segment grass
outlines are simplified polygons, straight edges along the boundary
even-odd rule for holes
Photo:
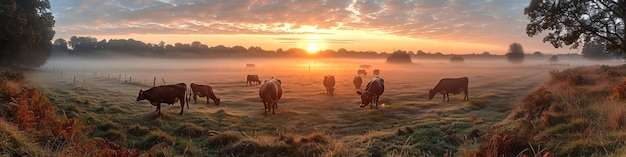
[[[583,67],[551,72],[551,76],[542,87],[531,93],[520,101],[521,105],[514,109],[510,116],[498,124],[499,130],[492,130],[491,141],[484,145],[489,146],[480,150],[480,153],[490,153],[496,150],[507,149],[511,147],[529,147],[523,144],[540,145],[546,149],[545,153],[550,152],[557,156],[623,156],[626,145],[614,137],[621,137],[625,131],[626,106],[621,98],[620,94],[624,82],[622,77],[626,72],[626,68],[622,66],[594,66],[590,67]],[[518,138],[511,143],[504,140],[493,140],[497,139],[506,139],[507,136]],[[520,151],[511,151],[508,153],[499,151],[498,154],[508,156]],[[525,152],[526,155],[538,155]]]
[[[186,107],[183,116],[178,115],[180,105],[162,105],[162,116],[158,116],[153,107],[143,102],[136,103],[134,99],[139,88],[144,89],[148,86],[100,80],[103,84],[49,84],[54,88],[44,88],[45,94],[56,107],[55,112],[59,117],[59,122],[67,123],[68,119],[75,118],[77,126],[85,125],[84,137],[72,144],[63,143],[58,146],[47,146],[35,138],[27,136],[16,138],[24,144],[35,145],[22,152],[50,152],[61,155],[79,154],[97,156],[114,152],[138,155],[179,156],[485,156],[492,155],[515,156],[521,154],[536,156],[550,152],[558,156],[621,156],[626,150],[622,141],[626,140],[625,125],[626,106],[614,89],[626,71],[626,67],[594,66],[556,71],[543,75],[533,72],[516,72],[496,77],[500,80],[477,77],[470,87],[470,101],[459,101],[459,95],[451,96],[451,102],[441,102],[439,97],[431,101],[424,100],[425,93],[409,94],[393,89],[415,89],[425,85],[402,84],[400,80],[389,77],[389,89],[381,98],[382,105],[379,110],[359,109],[353,92],[339,88],[335,97],[310,98],[324,93],[309,89],[298,92],[286,83],[286,94],[275,115],[265,116],[261,113],[262,108],[254,94],[259,91],[254,87],[243,87],[239,82],[218,84],[215,89],[223,99],[225,105],[190,104],[191,110]],[[539,86],[531,80],[544,80],[543,76],[548,76],[546,83]],[[301,86],[316,87],[317,83],[299,82]],[[89,150],[84,153],[77,150]]]

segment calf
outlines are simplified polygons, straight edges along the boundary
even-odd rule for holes
[[[140,90],[136,101],[147,100],[153,105],[157,107],[158,114],[161,115],[160,108],[161,110],[161,103],[165,103],[171,105],[173,105],[176,101],[180,100],[181,110],[180,115],[182,115],[184,107],[186,90],[187,90],[186,84],[182,83],[178,83],[180,84],[165,85],[153,87],[145,91]],[[189,110],[188,102],[187,107]]]
[[[334,92],[335,80],[334,76],[330,75],[326,76],[324,76],[323,86],[324,85],[326,89],[326,94],[331,95],[329,96],[333,96]]]
[[[439,92],[443,95],[443,101],[446,101],[446,97],[448,102],[449,100],[449,93],[455,94],[459,94],[462,90],[464,93],[464,100],[469,100],[468,93],[468,77],[462,77],[460,78],[447,78],[441,79],[437,85],[432,89],[429,90],[429,100],[433,99],[434,95]]]
[[[206,103],[209,104],[209,99],[212,99],[216,105],[219,105],[220,103],[220,98],[216,97],[211,86],[207,85],[202,85],[193,83],[192,82],[190,86],[192,91],[190,94],[189,92],[190,98],[192,93],[193,93],[193,97],[194,103],[197,103],[197,97],[206,97],[207,99]]]
[[[267,116],[267,112],[272,111],[272,114],[275,114],[275,110],[277,107],[277,101],[281,98],[282,94],[282,89],[281,84],[282,84],[281,80],[277,79],[269,79],[271,80],[266,80],[264,84],[260,87],[259,91],[259,95],[264,105],[265,109],[265,113]]]
[[[253,84],[260,85],[261,83],[261,82],[258,75],[247,75],[247,85],[251,85]]]
[[[369,81],[364,91],[357,91],[357,94],[361,96],[362,103],[361,101],[360,107],[363,108],[371,103],[373,104],[369,107],[372,108],[375,104],[377,109],[378,108],[378,104],[379,96],[383,94],[384,90],[384,81],[382,78],[376,77]]]

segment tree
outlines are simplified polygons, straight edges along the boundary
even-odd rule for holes
[[[68,45],[67,41],[61,38],[59,38],[55,40],[52,45],[52,51],[56,51],[67,52],[68,50],[67,43]]]
[[[50,57],[52,44],[51,41],[55,33],[52,28],[54,25],[54,19],[50,11],[50,4],[48,0],[3,0],[0,4],[0,65],[21,68],[32,68],[39,67],[47,62],[45,61]]]
[[[386,62],[389,63],[412,63],[412,61],[410,55],[405,51],[399,50],[394,51],[391,55],[387,57]]]
[[[612,59],[614,56],[611,55],[605,51],[605,45],[599,42],[590,42],[588,43],[587,43],[583,46],[582,55],[585,58],[595,60],[603,60]]]
[[[524,9],[524,14],[528,16],[530,21],[526,29],[527,34],[532,37],[538,35],[544,31],[550,31],[543,39],[544,42],[550,42],[555,48],[559,48],[564,45],[571,45],[571,48],[577,48],[579,45],[595,41],[606,41],[606,50],[620,56],[626,52],[626,37],[624,29],[624,17],[626,17],[626,0],[531,0],[530,4]]]
[[[521,44],[517,43],[512,43],[509,47],[509,49],[507,53],[506,52],[507,59],[509,62],[514,63],[519,63],[523,62],[524,58],[524,52]]]

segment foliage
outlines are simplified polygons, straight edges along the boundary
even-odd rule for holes
[[[526,113],[533,115],[536,115],[533,117],[536,117],[549,108],[553,100],[553,98],[550,91],[548,91],[544,88],[541,88],[536,91],[526,96],[522,101],[523,108]]]
[[[450,58],[450,62],[455,63],[460,63],[464,62],[464,58],[461,56],[454,56]]]
[[[528,16],[530,21],[526,28],[526,32],[530,37],[540,35],[544,31],[550,31],[543,39],[544,42],[549,42],[556,48],[563,47],[563,44],[567,45],[571,45],[571,48],[576,48],[581,44],[587,43],[593,41],[606,41],[606,49],[617,54],[624,54],[626,51],[626,37],[624,29],[624,19],[626,16],[626,1],[622,0],[579,0],[575,1],[569,0],[565,1],[559,0],[531,0],[530,4],[524,9],[524,14]]]
[[[571,69],[565,69],[567,70],[560,71],[556,70],[550,71],[551,80],[550,78],[551,83],[563,83],[567,85],[576,86],[591,84],[590,80],[585,79],[578,71]]]
[[[29,68],[38,67],[46,63],[46,60],[50,57],[51,41],[54,35],[53,27],[54,23],[53,17],[50,11],[50,4],[48,0],[5,0],[0,5],[0,35],[0,65],[21,68]]]
[[[386,62],[389,63],[412,63],[410,55],[405,51],[397,50],[388,57],[387,56]]]
[[[590,42],[585,44],[581,53],[584,58],[598,60],[605,60],[614,58],[615,57],[611,55],[605,51],[605,45],[599,42]]]
[[[552,55],[549,60],[551,62],[558,62],[558,56],[556,55]]]
[[[523,62],[524,58],[524,52],[521,44],[517,43],[512,43],[509,47],[509,49],[507,53],[506,54],[507,60],[512,63],[519,63]]]

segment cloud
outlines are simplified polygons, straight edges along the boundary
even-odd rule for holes
[[[210,0],[86,0],[79,1],[60,0],[51,0],[53,14],[56,20],[55,29],[58,34],[80,35],[145,34],[300,34],[302,26],[315,26],[319,29],[360,30],[374,30],[386,32],[399,36],[414,38],[487,43],[507,44],[512,42],[502,40],[502,36],[514,38],[526,37],[524,30],[526,19],[522,12],[527,2],[516,0],[408,0],[404,1],[390,0]],[[338,43],[354,43],[354,41],[345,41],[337,40]]]

